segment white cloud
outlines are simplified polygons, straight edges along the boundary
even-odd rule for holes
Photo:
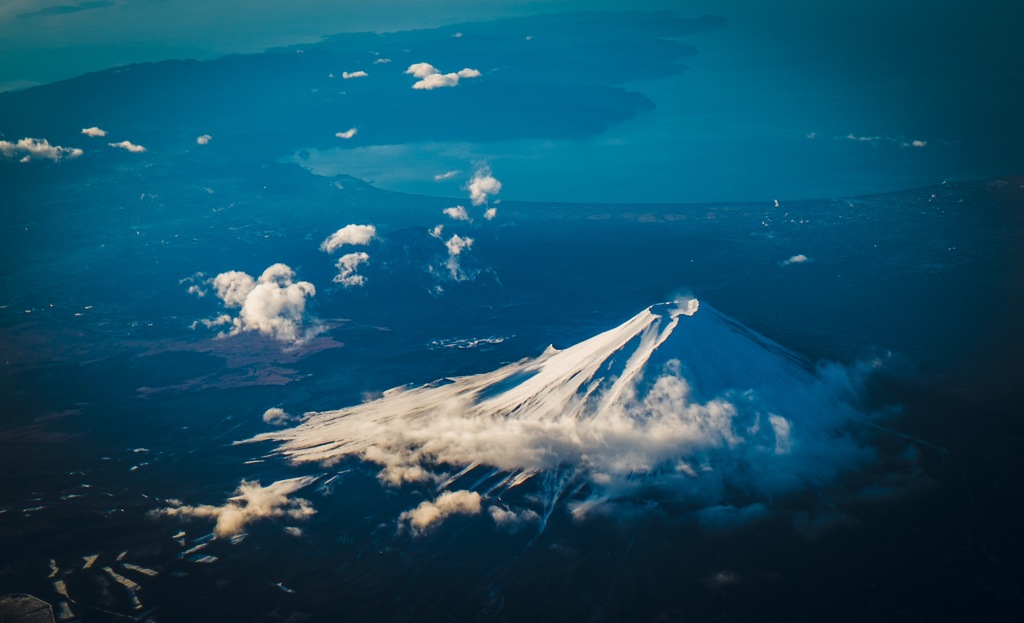
[[[454,280],[461,281],[466,279],[458,259],[462,252],[472,247],[474,240],[468,237],[461,237],[455,233],[445,244],[449,255],[446,266]]]
[[[350,139],[354,137],[358,132],[357,128],[353,127],[343,132],[339,132],[334,135],[338,138],[345,139]]]
[[[349,224],[330,235],[320,246],[320,250],[325,252],[330,253],[345,245],[366,245],[376,238],[376,228],[373,224],[365,225]]]
[[[404,73],[420,79],[411,86],[417,90],[431,90],[444,87],[454,87],[458,85],[461,78],[475,78],[482,75],[477,69],[465,68],[458,72],[442,73],[435,67],[428,63],[414,63]]]
[[[470,218],[464,206],[458,205],[456,206],[443,209],[444,214],[457,221],[469,221]]]
[[[442,74],[438,73],[427,76],[413,84],[412,88],[418,90],[433,90],[439,88],[458,86],[459,78],[456,73]]]
[[[289,535],[298,538],[300,538],[305,534],[301,528],[293,526],[288,526],[284,528],[284,532]]]
[[[295,417],[280,408],[274,407],[266,410],[262,416],[263,422],[273,425],[278,426],[284,425],[296,419]]]
[[[199,145],[206,145],[212,140],[212,136],[208,134],[204,134],[196,138],[196,143]]]
[[[360,265],[366,263],[369,259],[369,255],[364,252],[348,253],[340,257],[336,265],[340,273],[334,277],[333,281],[341,284],[346,287],[361,286],[365,284],[365,277],[355,273]]]
[[[793,264],[804,263],[810,261],[810,258],[803,254],[797,254],[780,263],[784,266],[787,266]]]
[[[456,514],[476,515],[480,513],[482,508],[480,494],[473,491],[459,490],[457,491],[446,491],[433,501],[425,501],[413,509],[402,513],[399,519],[400,525],[404,525],[411,529],[414,535],[422,535],[435,525]]]
[[[451,179],[458,175],[461,172],[458,170],[452,170],[444,173],[440,174],[434,176],[434,180],[439,182]]]
[[[106,136],[107,132],[97,127],[94,126],[89,128],[84,128],[81,130],[81,134],[91,137],[102,137]]]
[[[463,37],[463,33],[461,32],[456,32],[451,35],[452,38],[461,38]]]
[[[470,193],[470,198],[474,206],[485,204],[488,200],[488,196],[500,193],[502,186],[501,182],[494,177],[490,169],[487,165],[480,165],[476,170],[473,177],[466,188]]]
[[[484,218],[489,221],[494,219],[497,215],[497,208],[491,207],[486,210],[484,214]]]
[[[300,498],[289,499],[290,495],[314,482],[316,477],[300,477],[275,482],[264,488],[258,482],[242,481],[236,491],[236,495],[228,499],[224,505],[176,506],[153,511],[153,515],[186,518],[201,518],[214,519],[216,523],[214,530],[215,535],[220,538],[228,537],[241,533],[248,524],[261,519],[274,518],[286,518],[296,520],[306,519],[316,512],[307,500]]]
[[[347,80],[350,79],[366,77],[369,76],[367,72],[360,70],[361,71],[349,72],[343,72],[342,77]]]
[[[430,75],[439,73],[439,71],[432,65],[428,63],[416,63],[409,66],[409,68],[403,73],[410,74],[417,78],[424,78]]]
[[[430,236],[437,239],[441,239],[443,234],[444,226],[443,224],[439,224],[429,230],[428,232]]]
[[[392,59],[388,58],[379,58],[374,61],[374,64],[383,64],[390,63]]]
[[[47,139],[39,139],[26,137],[14,143],[4,140],[0,140],[0,153],[9,158],[20,156],[20,162],[28,162],[34,159],[48,159],[55,162],[65,158],[77,158],[83,154],[83,150],[79,148],[68,148],[57,145],[51,145]]]
[[[232,326],[227,335],[236,335],[243,332],[254,331],[280,341],[297,344],[316,334],[315,328],[303,331],[306,300],[315,296],[315,287],[309,282],[293,280],[295,272],[285,264],[278,263],[268,267],[257,280],[242,271],[229,271],[218,275],[211,281],[217,296],[228,309],[239,308],[238,316],[223,314],[212,320],[202,321],[208,327],[227,325]]]
[[[911,146],[916,147],[924,147],[927,145],[927,141],[921,140],[914,140],[911,142]]]
[[[125,140],[120,142],[113,143],[109,143],[109,146],[117,148],[123,149],[132,153],[142,153],[147,151],[145,147],[133,143],[129,141]]]

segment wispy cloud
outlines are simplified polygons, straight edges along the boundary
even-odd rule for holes
[[[55,162],[67,158],[77,158],[83,154],[83,150],[79,148],[70,148],[57,145],[51,145],[47,139],[40,139],[27,137],[15,142],[0,140],[0,154],[8,158],[19,158],[19,162],[28,162],[34,159],[47,159]]]
[[[358,132],[357,128],[353,127],[345,131],[336,133],[335,136],[338,138],[345,139],[347,140],[353,138]]]
[[[142,153],[147,151],[145,147],[141,145],[135,144],[127,140],[116,142],[109,143],[109,146],[125,150],[132,153]]]
[[[926,147],[928,143],[926,140],[916,139],[909,140],[902,137],[858,135],[851,133],[844,136],[834,138],[841,140],[846,140],[863,143],[877,144],[878,143],[888,143],[904,148],[910,147],[919,148]],[[814,137],[808,134],[809,139]]]
[[[448,258],[446,266],[453,280],[462,281],[466,279],[466,275],[462,270],[459,257],[462,253],[472,247],[474,240],[468,237],[461,237],[455,233],[445,244],[448,252]]]
[[[451,179],[455,177],[462,172],[458,170],[451,170],[444,173],[438,174],[434,176],[434,180],[439,182]]]
[[[81,134],[91,137],[102,137],[106,136],[107,132],[97,127],[94,126],[89,128],[84,128],[81,130]]]
[[[315,481],[317,477],[300,477],[275,482],[263,488],[259,482],[242,481],[236,491],[236,495],[228,499],[223,505],[175,506],[153,511],[152,515],[175,517],[188,519],[203,518],[215,520],[214,534],[221,539],[241,533],[247,525],[258,520],[273,518],[284,518],[292,520],[305,520],[317,512],[307,500],[290,496]]]
[[[363,225],[353,224],[349,224],[333,233],[321,243],[320,250],[329,254],[342,246],[349,245],[361,246],[366,245],[376,238],[376,227],[371,224]]]
[[[379,58],[374,61],[374,64],[386,64],[391,62],[391,58]]]
[[[340,257],[336,265],[340,273],[333,278],[334,283],[339,283],[346,287],[363,286],[366,280],[365,277],[356,273],[359,266],[369,261],[370,257],[366,252],[356,252],[347,254]]]

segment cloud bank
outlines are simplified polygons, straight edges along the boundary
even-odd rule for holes
[[[300,498],[289,498],[289,496],[315,481],[317,477],[300,477],[275,482],[263,488],[258,482],[242,481],[233,497],[229,498],[224,505],[176,506],[153,511],[152,515],[175,517],[188,519],[202,518],[215,520],[214,534],[219,538],[225,538],[241,533],[247,525],[258,520],[272,518],[286,518],[292,520],[305,520],[316,512],[307,500]]]
[[[47,139],[39,139],[27,137],[15,142],[0,140],[0,153],[9,158],[19,158],[19,162],[28,162],[34,159],[46,159],[56,162],[66,158],[79,158],[84,152],[79,148],[69,148],[56,145],[51,145]]]
[[[237,316],[224,314],[212,320],[203,321],[204,325],[211,327],[225,325],[231,327],[226,335],[236,335],[243,332],[257,332],[282,342],[298,344],[316,334],[316,328],[304,329],[306,301],[317,293],[313,284],[303,281],[294,281],[295,273],[289,266],[279,263],[269,267],[256,279],[242,271],[230,271],[218,274],[211,282],[216,295],[228,309],[239,309]]]

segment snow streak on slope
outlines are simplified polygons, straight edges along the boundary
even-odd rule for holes
[[[855,383],[840,365],[814,370],[796,355],[693,299],[652,306],[617,327],[560,351],[551,346],[537,358],[525,359],[488,373],[447,379],[416,388],[399,387],[370,402],[333,411],[311,414],[295,428],[265,433],[249,441],[278,441],[277,452],[296,462],[333,462],[349,456],[382,465],[381,480],[396,486],[406,482],[433,481],[442,489],[490,467],[489,474],[470,487],[487,494],[503,492],[545,472],[541,487],[556,499],[570,486],[586,486],[588,495],[600,500],[621,495],[641,484],[684,488],[693,499],[715,500],[731,484],[755,493],[770,494],[825,482],[865,455],[843,431],[843,424],[857,413]]]

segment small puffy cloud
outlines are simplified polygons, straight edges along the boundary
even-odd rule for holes
[[[786,266],[793,264],[804,263],[810,261],[810,258],[803,254],[797,254],[783,261],[781,265]]]
[[[386,64],[391,62],[391,58],[379,58],[374,61],[374,64]]]
[[[199,145],[206,145],[212,140],[212,136],[208,134],[204,134],[196,138],[196,143]]]
[[[463,37],[463,33],[461,32],[456,32],[451,35],[452,38],[461,38]]]
[[[455,233],[445,244],[449,255],[446,266],[449,271],[452,278],[457,281],[463,281],[466,277],[462,271],[460,263],[458,259],[462,252],[472,247],[474,240],[468,237],[461,237]]]
[[[312,298],[316,293],[313,284],[303,281],[294,281],[295,272],[285,264],[278,263],[268,267],[257,280],[242,271],[230,271],[219,274],[211,281],[217,296],[228,309],[239,308],[238,317],[223,314],[215,319],[202,322],[209,327],[224,325],[232,326],[227,335],[236,335],[242,332],[254,331],[281,341],[298,344],[314,333],[303,331],[307,298]]]
[[[369,76],[367,72],[360,70],[361,71],[349,72],[343,72],[342,77],[347,80],[350,79],[366,77]]]
[[[927,141],[919,140],[913,140],[910,144],[914,147],[924,147],[927,145]]]
[[[316,512],[307,500],[300,498],[289,498],[290,495],[314,482],[316,477],[300,477],[275,482],[264,488],[257,482],[243,480],[236,491],[236,495],[228,499],[224,505],[176,506],[152,511],[152,515],[188,518],[207,518],[216,520],[214,532],[217,537],[224,538],[241,533],[248,524],[261,519],[274,518],[286,518],[296,520],[306,519]]]
[[[360,265],[366,263],[369,259],[369,255],[364,252],[348,253],[340,257],[336,265],[340,273],[334,277],[333,282],[342,284],[346,287],[361,286],[365,284],[365,277],[355,273]]]
[[[481,496],[477,492],[465,490],[447,491],[432,501],[425,501],[412,510],[406,511],[401,514],[399,520],[401,526],[406,526],[417,536],[424,534],[432,527],[442,522],[449,517],[456,514],[475,515],[481,513]]]
[[[486,210],[484,214],[484,218],[489,221],[494,219],[497,214],[497,208],[491,207]]]
[[[20,157],[19,162],[28,162],[34,159],[48,159],[55,162],[65,158],[77,158],[83,154],[83,150],[78,148],[69,148],[56,145],[51,145],[47,139],[39,139],[26,137],[16,142],[0,140],[0,153],[9,158]]]
[[[816,139],[817,135],[815,131],[810,131],[806,136],[807,139],[812,139],[810,140]]]
[[[135,144],[129,141],[125,140],[120,142],[113,143],[109,143],[109,146],[125,150],[132,153],[142,153],[147,151],[144,146]]]
[[[265,423],[277,426],[285,425],[290,422],[296,419],[295,417],[280,408],[274,407],[266,410],[262,416],[262,419]]]
[[[304,534],[302,529],[298,527],[292,526],[288,526],[284,528],[284,532],[289,535],[297,538],[301,538]]]
[[[444,226],[443,224],[439,224],[429,230],[428,232],[430,236],[437,239],[441,239],[443,234]]]
[[[473,177],[466,188],[470,193],[470,198],[473,205],[476,206],[487,203],[489,196],[499,194],[502,188],[501,182],[494,177],[490,169],[487,165],[480,165],[476,170]]]
[[[516,511],[496,506],[492,506],[487,510],[495,524],[500,527],[511,532],[515,532],[521,529],[527,525],[539,522],[540,518],[538,514],[533,510],[527,509]]]
[[[335,136],[338,138],[345,139],[347,140],[353,138],[358,132],[357,128],[353,127],[345,131],[336,133]]]
[[[469,221],[470,218],[464,206],[458,205],[456,206],[443,209],[444,214],[457,221]]]
[[[81,130],[81,134],[91,137],[102,137],[106,136],[107,132],[97,127],[94,126],[89,128],[84,128]]]
[[[403,73],[410,74],[417,78],[424,78],[430,75],[440,73],[434,66],[428,63],[416,63],[409,66],[409,68]]]
[[[349,224],[330,235],[320,246],[320,250],[325,252],[330,253],[345,245],[368,245],[376,236],[376,230],[375,226],[371,224],[367,225]]]
[[[405,73],[420,79],[411,88],[418,90],[431,90],[444,87],[454,87],[458,85],[460,78],[475,78],[482,75],[477,69],[465,68],[457,72],[447,73],[442,73],[435,67],[428,63],[416,63],[409,66]]]
[[[439,182],[451,179],[458,175],[461,172],[458,170],[452,170],[444,173],[440,174],[434,176],[434,180]]]

